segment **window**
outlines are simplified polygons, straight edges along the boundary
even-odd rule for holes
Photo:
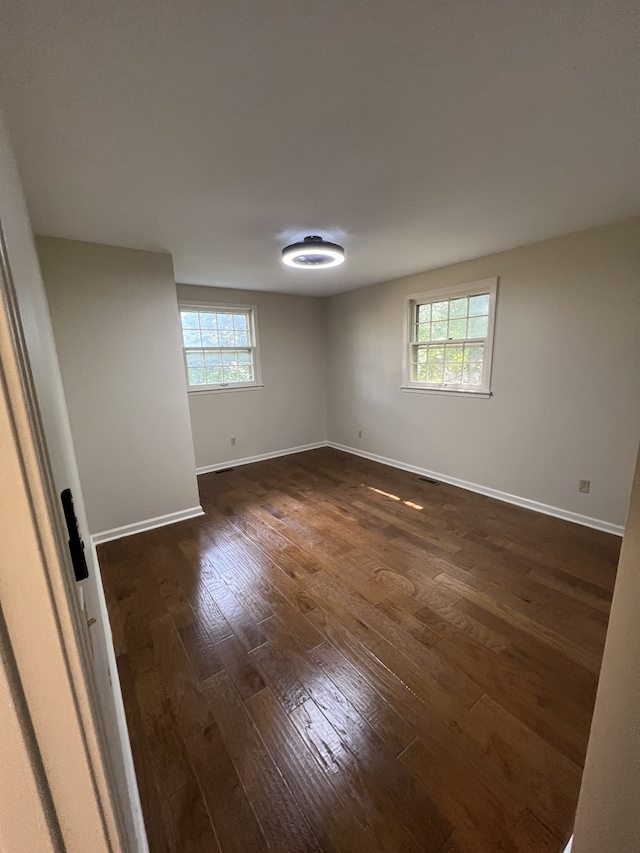
[[[490,383],[497,282],[495,278],[410,296],[407,301],[407,329],[403,389],[474,395],[486,397],[490,395]]]
[[[185,364],[189,392],[260,387],[260,378],[257,345],[256,308],[248,306],[212,306],[179,304]]]

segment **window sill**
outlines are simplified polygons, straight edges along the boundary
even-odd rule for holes
[[[433,394],[443,396],[450,396],[481,399],[488,399],[493,396],[492,392],[463,390],[461,389],[439,388],[431,388],[404,385],[400,387],[402,391],[423,394]]]
[[[232,393],[259,390],[264,388],[264,384],[257,384],[255,385],[248,385],[233,387],[208,388],[199,390],[194,388],[188,388],[188,396],[195,396],[211,394]]]

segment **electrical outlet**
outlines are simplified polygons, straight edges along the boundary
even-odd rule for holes
[[[590,492],[590,480],[579,480],[579,492],[587,494]]]
[[[236,439],[235,437],[231,437],[230,441],[231,445],[232,446],[236,446]]]
[[[358,433],[358,438],[362,439],[362,430],[359,430]]]

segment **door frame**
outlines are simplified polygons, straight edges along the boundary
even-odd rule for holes
[[[0,545],[0,696],[7,698],[7,704],[0,703],[0,723],[7,723],[7,739],[1,748],[12,757],[12,773],[21,783],[20,791],[0,789],[0,838],[10,841],[9,848],[76,853],[128,853],[123,820],[97,698],[87,626],[81,612],[26,347],[4,234],[0,221],[0,516],[4,520]],[[32,830],[36,834],[28,844],[24,834]],[[16,795],[25,798],[16,810]]]

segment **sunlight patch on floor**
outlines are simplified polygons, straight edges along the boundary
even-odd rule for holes
[[[401,502],[405,505],[417,510],[423,510],[423,506],[422,506],[411,501],[404,501],[398,496],[376,488],[371,486],[366,487],[375,493],[388,498],[396,501]]]

